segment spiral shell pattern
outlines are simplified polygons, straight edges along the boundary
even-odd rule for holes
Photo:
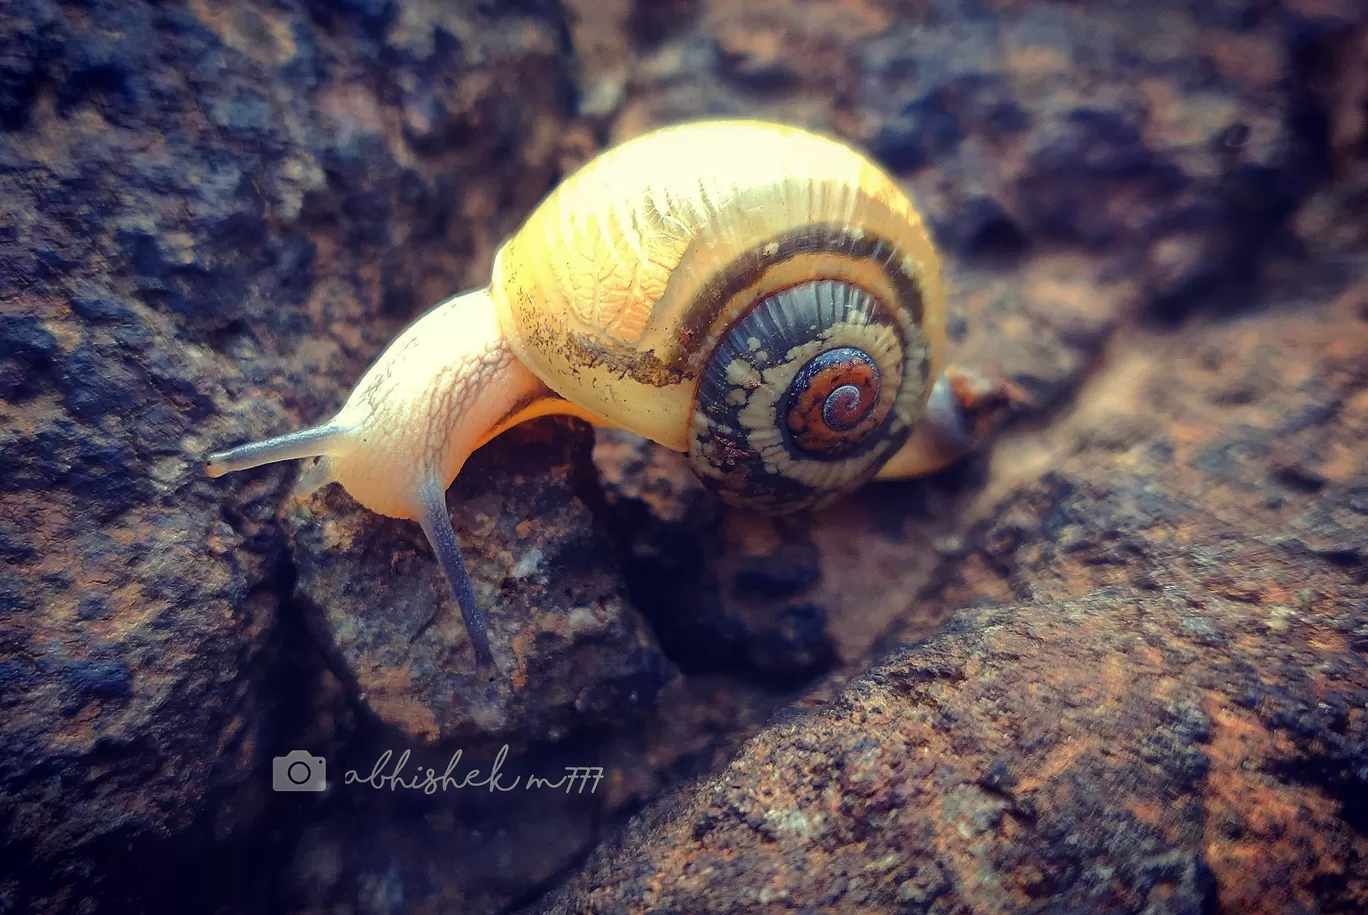
[[[691,466],[703,481],[727,502],[779,514],[823,503],[866,482],[909,435],[930,380],[930,351],[913,309],[902,322],[872,293],[844,279],[818,279],[787,287],[764,298],[729,328],[712,352],[696,393],[689,452]],[[914,303],[920,300],[914,287],[908,291]]]

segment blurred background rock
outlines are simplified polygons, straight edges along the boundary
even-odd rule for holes
[[[1354,0],[1051,2],[1047,0],[385,0],[150,3],[9,0],[0,19],[0,912],[1001,911],[1318,912],[1368,909],[1368,306],[1368,10]],[[872,485],[829,511],[773,521],[723,508],[670,453],[631,436],[549,419],[509,433],[477,454],[448,499],[480,595],[520,665],[492,687],[476,686],[460,625],[427,612],[443,584],[415,526],[371,516],[338,490],[290,503],[291,465],[212,482],[198,468],[211,447],[301,426],[335,409],[378,350],[426,306],[486,279],[493,250],[559,178],[605,146],[675,120],[736,114],[780,119],[842,135],[873,153],[921,204],[947,259],[956,359],[1002,369],[1035,401],[992,451],[929,480]],[[389,792],[340,783],[390,749],[440,771],[454,751],[484,770],[507,743],[509,778],[603,766],[596,792]],[[270,760],[297,747],[328,756],[330,791],[273,794]]]

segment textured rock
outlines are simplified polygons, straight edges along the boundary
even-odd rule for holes
[[[964,259],[991,259],[1065,245],[1120,259],[1120,270],[1144,292],[1143,306],[1169,316],[1217,290],[1245,298],[1236,288],[1290,213],[1325,174],[1324,92],[1346,96],[1347,125],[1358,122],[1353,78],[1336,78],[1360,67],[1361,5],[1348,0],[1312,3],[1168,2],[1138,6],[1117,0],[1083,4],[967,2],[963,0],[771,0],[742,4],[713,0],[640,61],[612,134],[616,140],[658,123],[710,115],[767,115],[831,130],[856,140],[904,178],[926,212],[940,244]],[[1350,125],[1334,136],[1358,136]]]
[[[750,4],[710,3],[641,61],[612,137],[627,137],[659,122],[715,114],[765,114],[836,131],[853,139],[905,179],[946,252],[954,360],[997,369],[1031,394],[1035,405],[1020,420],[1038,422],[1072,394],[1091,371],[1115,329],[1138,314],[1178,315],[1195,303],[1246,302],[1245,283],[1270,242],[1326,169],[1316,125],[1325,110],[1339,111],[1335,135],[1355,138],[1357,82],[1322,80],[1307,62],[1333,47],[1341,60],[1353,61],[1355,11],[1347,5],[1270,9],[1241,4],[1013,4],[991,11],[976,3],[774,1]],[[671,656],[690,669],[747,668],[764,677],[801,677],[822,670],[830,659],[859,659],[881,630],[908,610],[908,596],[926,584],[955,541],[961,493],[972,488],[980,468],[958,467],[932,489],[904,484],[872,486],[840,506],[777,526],[688,495],[661,516],[640,494],[683,463],[646,443],[621,437],[597,450],[636,602],[651,619]],[[800,553],[808,572],[779,600],[754,601],[734,588],[735,566],[790,565]],[[1342,191],[1298,214],[1306,224],[1337,218],[1345,233],[1356,232],[1355,197]],[[776,615],[797,609],[806,622],[783,627],[789,647],[772,662]],[[678,492],[694,492],[680,469]],[[649,467],[654,483],[636,478]]]
[[[1362,591],[1368,580],[1368,459],[1361,445],[1368,430],[1368,271],[1360,264],[1358,285],[1339,293],[1311,282],[1267,312],[1174,337],[1137,337],[1115,351],[1069,416],[1047,431],[1006,442],[966,519],[960,555],[921,596],[923,603],[979,608],[959,614],[945,632],[897,651],[872,671],[751,740],[722,772],[687,794],[649,809],[538,911],[930,911],[1356,911],[1368,904],[1368,625]]]
[[[947,0],[565,0],[373,0],[158,4],[136,0],[10,0],[0,18],[0,911],[504,911],[534,899],[621,818],[679,781],[715,773],[794,688],[829,670],[798,707],[831,707],[765,733],[671,820],[658,808],[550,903],[620,910],[666,886],[679,908],[963,909],[1321,911],[1364,909],[1363,527],[1361,330],[1368,294],[1288,255],[1361,256],[1365,239],[1365,22],[1357,0],[1048,3]],[[947,254],[956,359],[1002,369],[1035,401],[994,454],[923,482],[875,484],[822,514],[774,523],[719,509],[673,456],[617,435],[597,439],[603,502],[588,483],[585,434],[541,423],[478,454],[448,499],[508,667],[498,693],[472,693],[462,632],[416,529],[364,513],[336,489],[300,506],[285,499],[293,466],[207,481],[197,467],[207,450],[300,427],[334,410],[371,358],[422,307],[485,278],[492,249],[557,178],[607,141],[703,113],[772,116],[833,130],[874,149],[917,196]],[[386,748],[436,766],[457,748],[483,762],[507,739],[514,773],[601,764],[605,778],[594,795],[500,802],[465,791],[436,798],[337,784],[340,769],[366,767]],[[1246,305],[1276,283],[1284,315],[1164,338],[1136,328],[1136,316]],[[320,796],[269,792],[271,757],[299,748],[328,756],[335,787]],[[953,629],[839,692],[876,654],[930,637],[966,605]],[[687,674],[650,696],[669,672],[652,639]]]
[[[1368,24],[1360,20],[1350,24],[1335,20],[1322,27],[1317,41],[1308,41],[1302,59],[1307,75],[1307,94],[1323,114],[1329,167],[1333,180],[1317,190],[1301,207],[1292,224],[1300,240],[1319,248],[1340,251],[1361,250],[1368,240],[1368,231],[1361,216],[1368,204]]]
[[[588,425],[545,419],[510,431],[476,453],[447,495],[479,602],[486,610],[499,676],[489,683],[477,674],[460,613],[419,526],[375,517],[335,487],[291,511],[286,521],[298,573],[297,592],[321,645],[326,646],[340,675],[368,711],[416,744],[471,738],[506,737],[519,741],[554,739],[574,730],[641,715],[670,676],[671,668],[655,647],[654,638],[623,600],[613,550],[578,493],[594,485],[587,473],[593,434]]]
[[[340,403],[346,388],[402,322],[486,270],[491,248],[555,178],[567,79],[558,11],[473,2],[174,4],[14,0],[0,12],[0,555],[0,911],[136,910],[197,883],[192,874],[230,873],[229,852],[254,831],[270,802],[270,755],[289,746],[293,715],[277,689],[291,625],[282,618],[284,540],[275,517],[292,471],[276,469],[215,483],[203,477],[199,463],[210,448],[311,420]],[[142,869],[163,861],[171,876]]]
[[[284,825],[291,838],[279,845],[270,896],[273,905],[295,912],[376,911],[504,911],[537,897],[567,867],[582,859],[593,847],[605,826],[676,781],[715,770],[736,750],[731,735],[755,733],[773,703],[772,695],[716,678],[698,677],[673,680],[659,698],[659,713],[631,728],[583,733],[506,755],[493,791],[482,782],[499,758],[499,745],[464,741],[423,749],[396,735],[359,732],[327,759],[335,783],[320,806],[298,808]],[[412,751],[398,775],[419,788],[392,787],[389,779],[405,749]],[[428,793],[422,781],[430,768],[438,779],[450,769],[450,781]],[[360,779],[345,783],[347,769]]]
[[[463,756],[450,771],[455,786],[477,769],[468,786],[428,792],[393,788],[376,778],[373,784],[337,785],[330,815],[312,816],[282,870],[278,903],[292,911],[443,911],[458,902],[469,911],[495,911],[522,900],[589,846],[603,783],[567,778],[566,765],[593,765],[597,760],[580,747],[579,756],[525,761],[500,769],[494,790],[481,786],[497,755],[462,747]],[[443,775],[454,752],[419,752],[402,772],[404,779],[421,778],[422,766]],[[364,780],[372,775],[378,756],[351,760],[340,758]],[[533,776],[546,780],[530,788],[527,780]]]
[[[825,630],[826,610],[806,598],[822,574],[815,545],[805,537],[804,525],[729,510],[707,491],[688,468],[686,456],[656,447],[629,433],[615,431],[599,433],[595,451],[613,527],[623,537],[628,583],[634,604],[643,608],[668,655],[690,672],[750,669],[778,682],[809,677],[824,670],[834,658]]]
[[[908,611],[909,596],[925,585],[950,551],[963,504],[984,469],[974,459],[939,475],[933,487],[918,481],[875,482],[829,509],[770,520],[719,504],[693,476],[684,457],[624,432],[600,433],[594,451],[634,604],[648,616],[668,655],[687,670],[743,670],[781,686],[821,672],[839,661],[856,662],[885,628]],[[1020,411],[1018,421],[1038,421],[1070,396],[1090,371],[1123,316],[1134,311],[1141,295],[1135,283],[1114,277],[1110,264],[1061,253],[993,267],[946,262],[952,289],[950,331],[956,361],[997,369],[1029,392],[1033,405]]]

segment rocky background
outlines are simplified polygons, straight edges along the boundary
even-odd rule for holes
[[[0,913],[195,912],[1354,912],[1368,909],[1368,62],[1368,11],[1356,0],[1060,0],[257,0],[243,3],[9,0],[0,15]],[[447,497],[499,655],[516,659],[492,685],[476,681],[459,621],[417,526],[374,517],[335,489],[291,501],[292,465],[208,480],[199,465],[210,449],[310,424],[335,409],[384,342],[432,302],[486,279],[493,250],[558,178],[606,145],[676,119],[742,114],[778,118],[848,136],[887,165],[924,208],[948,262],[956,359],[1005,371],[1034,401],[987,452],[928,480],[872,485],[827,512],[769,521],[720,507],[671,452],[565,420],[536,421],[479,451]],[[408,771],[489,768],[506,745],[506,779],[602,766],[596,790],[398,792],[342,783],[347,768],[367,776],[382,753],[412,751]],[[331,786],[324,794],[271,792],[272,758],[298,748],[327,756]]]

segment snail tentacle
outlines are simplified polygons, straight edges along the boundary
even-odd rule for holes
[[[327,455],[322,455],[302,471],[292,491],[292,497],[297,500],[302,501],[310,497],[319,490],[333,482],[337,481],[332,459]]]
[[[420,501],[417,520],[427,537],[459,608],[474,653],[478,673],[488,679],[493,677],[496,667],[488,638],[487,619],[474,594],[473,587],[445,501],[445,487],[435,475],[427,478],[419,487]]]
[[[514,356],[505,339],[487,289],[482,289],[450,298],[419,317],[378,356],[337,415],[319,426],[211,455],[205,465],[211,476],[297,458],[317,456],[320,460],[303,472],[294,490],[300,496],[332,482],[340,483],[357,502],[378,514],[419,523],[431,544],[462,613],[481,670],[493,669],[484,616],[477,604],[443,496],[471,453],[519,417],[577,410],[558,398]]]
[[[919,477],[939,471],[981,447],[1004,424],[1012,410],[1031,403],[1029,395],[1013,382],[994,373],[950,364],[935,380],[923,413],[907,442],[887,460],[874,477],[878,480],[892,480]]]
[[[205,463],[206,474],[213,478],[278,462],[324,455],[347,434],[347,430],[331,420],[324,424],[256,442],[249,443],[209,455]]]

